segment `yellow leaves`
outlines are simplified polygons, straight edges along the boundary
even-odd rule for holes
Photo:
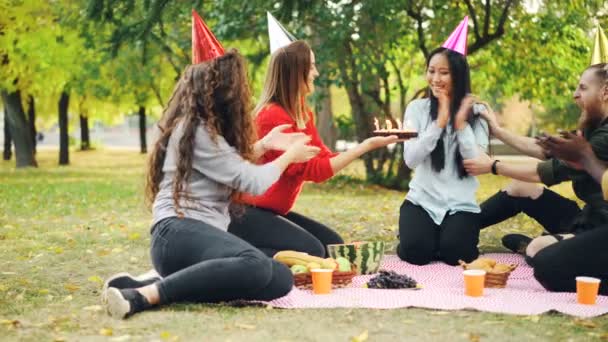
[[[597,327],[597,324],[594,322],[590,320],[580,319],[575,319],[573,322],[575,325],[586,328],[592,329]]]
[[[474,342],[479,342],[480,340],[480,335],[475,333],[469,333],[468,337],[469,341]]]
[[[524,319],[528,320],[534,323],[538,323],[540,320],[540,316],[538,315],[533,315],[531,316],[525,316]]]
[[[113,334],[113,330],[110,328],[102,328],[101,330],[100,328],[99,334],[103,336],[112,336]]]
[[[100,277],[96,275],[94,275],[87,278],[87,280],[91,282],[100,284],[103,283],[103,279]]]
[[[172,336],[170,332],[166,331],[162,331],[160,334],[160,336],[161,340],[166,341],[178,341],[180,337],[176,336]]]
[[[110,250],[106,249],[102,249],[97,251],[97,255],[101,257],[109,255],[111,252]]]
[[[450,313],[446,311],[433,311],[429,313],[432,315],[436,315],[441,316],[447,315]]]
[[[69,283],[68,284],[64,284],[64,288],[70,292],[72,292],[72,293],[77,291],[81,288],[78,285]]]
[[[18,320],[14,319],[10,320],[4,319],[5,320],[0,320],[0,324],[1,324],[9,328],[18,328],[22,326],[22,323]]]
[[[127,239],[132,241],[140,239],[141,235],[140,233],[134,232],[129,234],[128,235]]]
[[[103,310],[103,307],[100,305],[90,305],[92,306],[87,306],[83,308],[83,310],[88,311],[94,312],[98,312]]]
[[[367,340],[369,336],[368,330],[365,330],[360,334],[351,338],[351,342],[362,342],[367,341]]]
[[[241,323],[237,323],[236,322],[235,327],[242,329],[249,330],[255,330],[256,328],[256,326],[254,325],[245,324]]]

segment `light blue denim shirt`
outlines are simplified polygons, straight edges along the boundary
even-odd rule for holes
[[[468,176],[464,178],[459,178],[455,160],[457,148],[464,159],[476,158],[481,148],[484,152],[487,148],[489,132],[487,122],[480,117],[472,126],[468,125],[460,131],[454,131],[449,123],[446,127],[443,141],[445,156],[445,166],[440,172],[433,170],[431,163],[431,153],[435,148],[444,129],[440,128],[435,121],[431,121],[430,112],[430,98],[413,100],[408,106],[405,113],[403,122],[419,133],[418,138],[410,140],[404,142],[404,159],[407,166],[415,172],[410,184],[410,189],[406,196],[407,200],[424,208],[436,224],[440,225],[446,215],[461,211],[479,213],[480,209],[476,199],[476,192],[480,182],[474,177]],[[483,109],[475,105],[473,112],[477,113]]]

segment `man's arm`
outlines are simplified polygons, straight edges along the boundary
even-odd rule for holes
[[[542,148],[536,143],[536,139],[528,137],[518,135],[498,126],[499,127],[491,127],[491,131],[496,138],[520,152],[528,156],[543,160],[547,158]]]
[[[479,100],[480,103],[484,104],[485,110],[480,110],[479,114],[487,120],[492,135],[507,145],[528,156],[543,160],[548,159],[543,149],[536,143],[536,139],[518,135],[511,132],[501,127],[499,124],[495,114],[488,103]]]
[[[540,182],[541,180],[538,171],[538,162],[515,163],[513,162],[499,161],[495,163],[496,174],[527,182]],[[481,152],[477,158],[465,160],[463,162],[465,169],[469,175],[474,176],[490,173],[495,160],[491,158],[485,153]]]

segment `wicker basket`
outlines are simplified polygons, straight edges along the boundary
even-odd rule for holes
[[[518,265],[516,264],[508,264],[508,270],[499,272],[486,271],[484,287],[488,288],[504,288],[506,285],[509,277],[512,271],[516,269]],[[467,263],[461,260],[459,262],[463,269],[467,270],[474,268],[469,268]]]
[[[356,266],[353,264],[351,264],[351,272],[342,272],[334,271],[332,275],[332,288],[340,288],[348,286],[351,282],[353,278],[357,275]],[[309,271],[308,273],[304,273],[294,274],[294,285],[301,289],[312,289],[312,275]]]

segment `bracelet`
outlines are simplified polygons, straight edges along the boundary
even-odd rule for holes
[[[496,167],[498,162],[499,162],[501,161],[497,159],[495,160],[494,161],[491,166],[491,173],[494,175],[498,175]]]

